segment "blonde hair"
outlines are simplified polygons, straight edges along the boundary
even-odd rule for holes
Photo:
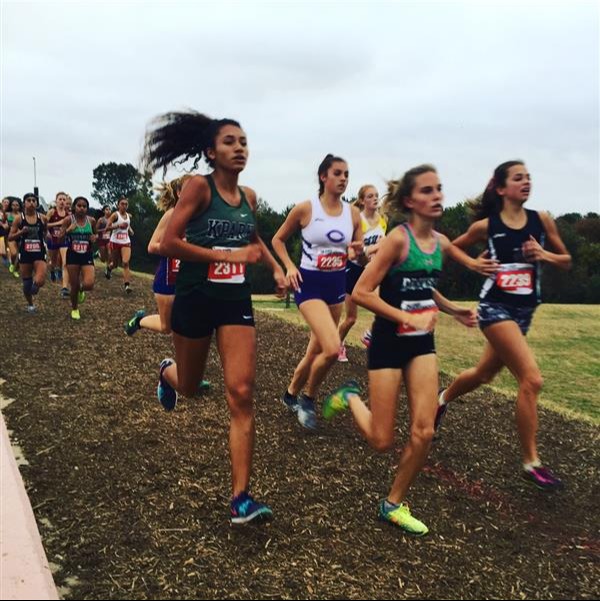
[[[175,206],[179,199],[179,195],[186,181],[193,176],[190,174],[186,174],[178,178],[174,179],[169,182],[162,182],[155,187],[159,194],[159,198],[157,204],[159,210],[165,212]]]
[[[384,215],[390,221],[404,220],[401,214],[408,212],[404,204],[404,199],[410,196],[414,188],[417,177],[423,174],[432,172],[437,173],[435,167],[429,164],[424,164],[415,167],[407,171],[400,179],[387,181],[388,189],[384,201],[382,211]]]
[[[368,189],[372,188],[376,190],[376,186],[369,184],[365,185],[361,186],[358,192],[358,196],[354,202],[353,201],[353,205],[357,207],[360,211],[364,211],[364,198]]]

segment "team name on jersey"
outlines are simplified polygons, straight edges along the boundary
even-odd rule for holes
[[[371,236],[365,236],[364,239],[364,246],[368,246],[376,244],[380,237],[379,233]]]
[[[256,226],[252,223],[239,222],[222,219],[208,219],[208,225],[207,236],[214,239],[221,239],[225,238],[231,240],[239,240],[253,235]]]
[[[437,277],[403,277],[402,282],[401,291],[416,291],[427,290],[435,288],[437,284]]]

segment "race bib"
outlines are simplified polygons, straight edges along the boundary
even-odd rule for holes
[[[317,268],[322,271],[338,271],[345,269],[347,261],[347,254],[338,252],[334,252],[330,253],[322,253],[317,256]]]
[[[219,261],[221,262],[213,262],[209,264],[208,275],[207,280],[213,282],[227,284],[241,284],[245,282],[246,263],[234,263]],[[226,247],[213,247],[214,250],[224,250],[230,252],[234,249]]]
[[[510,264],[503,264],[500,271],[496,275],[496,285],[503,291],[510,294],[523,295],[530,295],[533,291],[533,275],[534,265],[523,263],[512,263]]]
[[[89,241],[73,241],[71,247],[72,250],[77,253],[84,254],[82,253],[87,253],[89,250]]]
[[[109,240],[111,236],[111,235],[110,231],[106,230],[103,230],[102,235],[102,239],[105,240]]]
[[[440,310],[432,299],[427,300],[405,301],[401,303],[400,309],[411,314],[436,313]],[[405,324],[399,324],[396,331],[396,336],[415,336],[428,334],[430,332],[423,330],[417,330]]]
[[[180,259],[176,258],[169,258],[167,265],[167,284],[171,286],[175,284],[175,282],[180,266]]]
[[[39,240],[27,240],[27,238],[24,242],[24,251],[26,252],[33,253],[37,253],[42,252],[41,243]]]
[[[128,240],[128,233],[125,229],[124,231],[117,231],[115,237],[116,241],[125,242]]]

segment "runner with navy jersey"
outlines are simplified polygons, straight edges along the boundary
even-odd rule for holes
[[[484,282],[480,295],[479,325],[487,340],[482,356],[476,366],[459,374],[449,387],[440,393],[436,427],[438,429],[449,402],[491,381],[505,365],[514,376],[519,386],[516,407],[516,420],[523,463],[522,476],[540,488],[550,490],[562,487],[562,483],[541,461],[538,454],[536,438],[538,424],[537,401],[543,382],[541,373],[526,337],[536,308],[541,301],[540,285],[541,263],[547,263],[561,269],[570,269],[572,261],[553,219],[546,213],[524,208],[531,190],[530,175],[523,161],[508,161],[497,167],[486,189],[475,206],[475,220],[466,233],[458,237],[453,243],[464,250],[478,243],[485,243],[491,257],[500,263],[499,272]]]
[[[318,167],[319,193],[313,199],[301,202],[293,208],[272,240],[273,249],[286,267],[288,285],[295,290],[295,302],[311,330],[310,339],[304,356],[296,368],[291,381],[281,400],[297,417],[301,425],[313,431],[317,426],[315,403],[319,388],[331,368],[336,362],[340,347],[338,324],[343,309],[346,292],[346,267],[348,258],[354,258],[364,252],[359,209],[341,200],[346,189],[349,175],[348,166],[344,159],[328,154]],[[302,256],[299,270],[290,258],[285,243],[297,230],[302,232]]]
[[[18,242],[18,254],[20,275],[23,283],[23,292],[28,304],[27,309],[32,314],[36,309],[33,303],[33,298],[45,283],[47,266],[46,261],[45,235],[46,231],[46,217],[37,213],[38,199],[34,193],[25,194],[23,201],[24,209],[22,213],[14,217],[9,236],[9,241]]]

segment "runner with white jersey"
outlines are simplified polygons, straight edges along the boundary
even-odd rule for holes
[[[274,237],[272,243],[274,250],[286,267],[288,284],[295,292],[295,302],[311,330],[310,340],[304,356],[296,368],[291,381],[282,398],[283,403],[297,415],[299,422],[306,428],[313,430],[317,427],[315,403],[319,388],[338,356],[340,345],[338,326],[346,293],[346,267],[348,258],[354,258],[363,252],[362,234],[359,210],[341,199],[346,189],[349,175],[348,166],[344,159],[328,154],[318,168],[319,194],[315,198],[300,203],[294,207]],[[302,253],[300,269],[292,262],[285,245],[286,241],[300,229],[302,237]]]

